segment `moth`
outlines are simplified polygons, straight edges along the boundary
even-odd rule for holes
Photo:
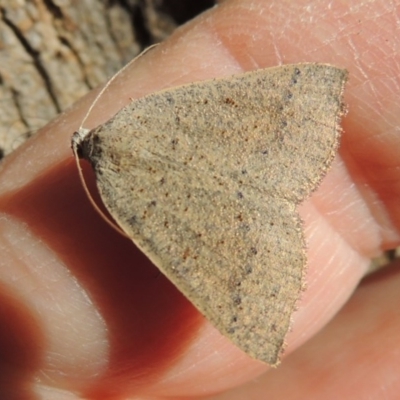
[[[217,329],[251,357],[273,365],[277,364],[284,347],[292,316],[304,286],[304,279],[307,261],[302,223],[295,207],[315,190],[328,170],[337,151],[341,131],[340,120],[344,112],[343,92],[347,76],[346,70],[323,64],[294,64],[258,70],[220,79],[198,82],[158,92],[133,101],[104,124],[92,130],[81,130],[73,136],[73,149],[93,167],[102,201],[119,226],[147,256],[156,265]]]

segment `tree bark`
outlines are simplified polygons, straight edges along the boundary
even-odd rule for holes
[[[183,0],[123,0],[119,1],[95,0],[0,0],[0,156],[8,154],[38,129],[90,90],[106,80],[145,47],[167,37],[178,25],[214,3],[210,0],[191,2]]]

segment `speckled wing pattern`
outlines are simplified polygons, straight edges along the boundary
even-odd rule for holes
[[[219,330],[250,356],[273,365],[278,363],[296,304],[302,291],[307,260],[301,222],[295,206],[316,189],[335,156],[340,134],[340,118],[343,113],[342,94],[347,75],[345,70],[322,64],[296,64],[254,71],[226,78],[201,82],[165,90],[134,101],[103,125],[89,132],[80,144],[80,153],[90,161],[95,171],[101,197],[113,217],[134,242],[153,262]]]

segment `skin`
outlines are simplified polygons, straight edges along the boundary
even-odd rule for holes
[[[0,242],[2,258],[0,274],[0,392],[8,399],[193,399],[256,399],[322,399],[352,398],[363,399],[396,399],[400,390],[400,358],[399,331],[400,273],[394,264],[360,282],[367,273],[371,258],[400,244],[400,137],[399,133],[400,63],[398,24],[400,1],[303,1],[227,0],[177,31],[171,38],[130,65],[105,92],[84,123],[86,129],[104,122],[130,100],[161,89],[186,83],[284,63],[325,62],[347,68],[351,76],[344,96],[350,112],[343,122],[344,132],[339,153],[332,168],[317,191],[298,208],[304,221],[308,248],[307,286],[299,303],[281,366],[274,370],[244,354],[218,333],[141,254],[131,243],[108,226],[92,208],[80,184],[70,149],[70,137],[82,122],[96,95],[92,92],[3,161],[0,171]],[[88,186],[94,187],[90,170],[86,167]]]

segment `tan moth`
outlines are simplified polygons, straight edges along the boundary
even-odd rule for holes
[[[95,171],[98,189],[105,205],[119,226],[148,257],[205,316],[217,329],[251,357],[273,365],[278,363],[296,304],[302,291],[307,260],[302,225],[295,207],[316,189],[330,166],[337,150],[340,133],[340,119],[344,110],[342,97],[347,75],[345,70],[323,64],[294,64],[259,70],[224,78],[194,83],[158,92],[133,101],[104,124],[92,130],[82,130],[73,136],[73,147],[79,156],[89,161]]]

